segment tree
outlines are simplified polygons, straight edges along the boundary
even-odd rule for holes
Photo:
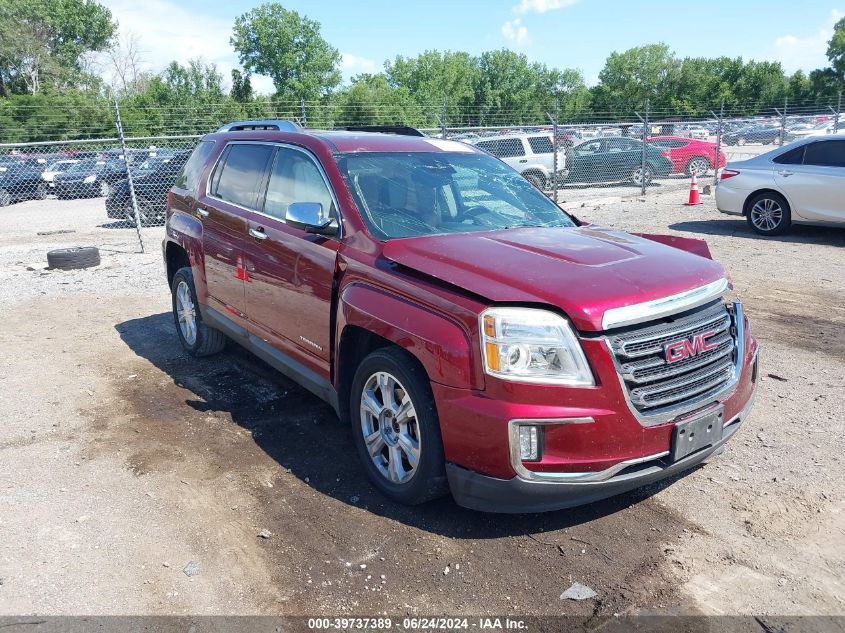
[[[327,96],[341,83],[341,74],[339,70],[340,53],[321,36],[319,23],[285,8],[280,3],[272,2],[260,6],[236,18],[230,42],[238,54],[241,65],[249,73],[265,74],[272,78],[279,98],[290,101],[302,99],[315,100]]]
[[[594,97],[597,107],[610,113],[630,112],[643,107],[648,100],[653,111],[663,111],[671,109],[672,97],[679,78],[681,63],[664,43],[636,47],[620,53],[614,52],[607,59],[604,67],[599,75],[599,84],[594,91]]]
[[[827,56],[831,64],[832,69],[837,73],[840,79],[845,78],[845,18],[841,18],[834,26],[834,33],[828,43]]]
[[[384,74],[362,74],[353,78],[350,86],[338,95],[338,108],[336,124],[344,126],[351,125],[422,125],[433,124],[424,111],[405,87],[393,88]]]
[[[112,88],[116,91],[125,94],[143,91],[152,76],[146,69],[146,63],[141,52],[138,34],[129,32],[121,41],[115,39],[107,50],[107,54],[112,73]]]
[[[235,101],[242,103],[247,103],[253,100],[254,95],[249,76],[242,74],[238,69],[232,69],[231,73],[232,81],[232,87],[230,95]]]
[[[11,94],[36,94],[48,86],[56,90],[65,90],[88,81],[83,76],[83,58],[86,53],[105,49],[113,36],[117,26],[107,8],[87,0],[0,0],[0,96]]]

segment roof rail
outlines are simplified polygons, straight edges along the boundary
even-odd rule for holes
[[[417,129],[409,126],[347,126],[347,127],[340,128],[348,131],[369,132],[394,134],[398,135],[422,137],[426,136],[424,133]]]
[[[297,123],[287,120],[277,120],[269,119],[265,120],[237,121],[225,124],[218,129],[217,132],[237,131],[258,130],[272,130],[296,132],[302,129]]]

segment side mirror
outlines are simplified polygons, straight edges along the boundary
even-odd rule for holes
[[[337,220],[328,217],[328,214],[324,212],[322,203],[313,202],[297,202],[288,205],[285,219],[287,224],[310,233],[329,236],[336,236],[339,228]]]

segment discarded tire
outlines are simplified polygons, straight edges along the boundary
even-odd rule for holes
[[[97,247],[74,247],[72,248],[52,250],[47,253],[47,260],[49,269],[60,269],[64,270],[83,269],[99,265],[101,262],[99,251]]]

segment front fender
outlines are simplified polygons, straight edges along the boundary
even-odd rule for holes
[[[340,326],[356,326],[387,339],[415,356],[423,366],[432,381],[446,386],[465,389],[474,387],[471,341],[466,330],[456,322],[425,307],[380,289],[357,283],[348,286],[342,291],[339,300]]]

